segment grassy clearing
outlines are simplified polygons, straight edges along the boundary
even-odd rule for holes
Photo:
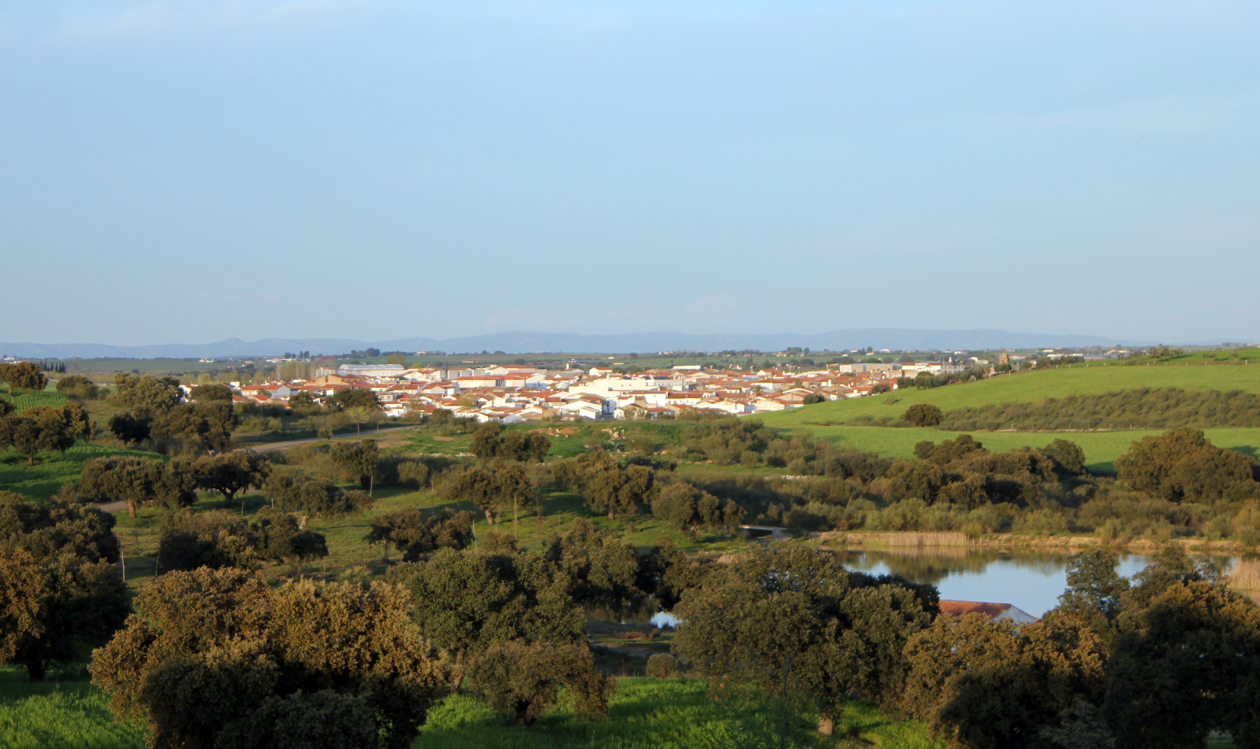
[[[87,681],[59,681],[52,679],[40,684],[28,683],[24,671],[11,668],[0,669],[0,749],[36,749],[56,747],[75,747],[79,749],[142,749],[145,745],[142,733],[134,727],[113,722],[105,696]]]
[[[970,383],[961,383],[925,390],[902,390],[871,397],[817,404],[796,410],[766,415],[762,420],[769,426],[797,426],[809,424],[846,424],[864,417],[874,419],[886,417],[898,422],[908,406],[918,403],[933,403],[945,411],[966,407],[978,407],[1009,402],[1035,402],[1072,395],[1098,394],[1137,388],[1178,388],[1195,391],[1214,390],[1239,390],[1260,394],[1260,366],[1246,365],[1210,366],[1170,363],[1145,366],[1078,366],[1005,375]]]
[[[112,455],[133,455],[143,457],[160,457],[155,454],[87,444],[81,442],[64,453],[39,453],[35,466],[29,466],[27,458],[14,450],[0,451],[0,489],[16,492],[37,499],[42,499],[57,492],[63,484],[77,481],[81,474],[82,463],[90,459]]]
[[[542,749],[591,746],[621,749],[679,749],[762,746],[757,735],[773,722],[766,710],[751,709],[738,715],[711,702],[706,696],[704,682],[692,679],[658,680],[643,678],[618,679],[619,689],[610,702],[609,720],[596,723],[579,722],[567,703],[532,727],[525,728],[507,724],[504,718],[470,695],[454,695],[430,713],[428,724],[414,748],[440,747],[452,749]],[[893,722],[867,706],[852,705],[837,726],[837,738],[818,746],[864,745],[913,749],[944,746],[930,741],[924,724],[916,722]]]
[[[714,704],[706,697],[704,682],[692,679],[662,680],[619,677],[619,689],[611,700],[608,720],[591,724],[577,719],[568,701],[530,728],[515,726],[471,694],[453,694],[431,710],[422,735],[413,745],[416,749],[439,747],[446,749],[545,749],[561,747],[607,747],[617,749],[682,749],[750,746],[746,739],[768,723],[768,709],[758,706],[738,714]],[[113,722],[104,695],[87,681],[51,681],[31,685],[17,669],[0,669],[0,749],[34,749],[46,747],[74,747],[82,749],[139,749],[144,746],[143,733],[135,727]],[[852,704],[837,725],[837,738],[819,746],[865,745],[917,749],[944,746],[928,740],[924,723],[891,721],[868,706]]]

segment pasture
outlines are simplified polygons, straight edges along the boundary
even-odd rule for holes
[[[869,397],[821,403],[790,411],[775,413],[761,417],[767,426],[786,427],[822,424],[851,424],[861,419],[900,421],[903,413],[913,403],[931,403],[946,411],[966,407],[978,407],[1009,402],[1035,402],[1072,395],[1098,394],[1138,388],[1178,388],[1186,390],[1237,390],[1260,394],[1260,364],[1215,365],[1169,363],[1144,366],[1075,366],[1002,375],[974,382],[960,383],[924,390],[906,389]]]
[[[693,679],[662,680],[630,677],[617,679],[619,688],[610,701],[608,721],[586,722],[577,719],[568,700],[529,729],[513,724],[474,695],[463,692],[451,695],[430,710],[427,723],[412,749],[561,749],[569,747],[608,747],[612,749],[686,749],[756,747],[766,746],[767,726],[777,725],[771,705],[746,704],[737,709],[716,705],[706,697],[704,682]],[[105,696],[88,681],[56,681],[31,685],[19,669],[0,668],[0,749],[38,749],[50,747],[74,747],[78,749],[142,749],[145,745],[143,732],[135,726],[113,722]],[[870,706],[853,703],[837,723],[836,738],[827,742],[808,740],[808,745],[827,746],[865,745],[905,749],[933,749],[944,746],[929,740],[924,723],[888,719]],[[808,736],[809,715],[796,715],[802,734]]]
[[[929,428],[900,427],[905,409],[916,403],[931,403],[946,411],[1014,402],[1035,402],[1074,395],[1100,394],[1138,388],[1179,388],[1192,391],[1235,390],[1260,394],[1260,364],[1205,364],[1200,354],[1186,355],[1191,365],[1180,362],[1101,366],[1076,366],[996,376],[989,379],[922,390],[907,389],[856,399],[827,402],[758,417],[769,427],[794,430],[807,429],[816,436],[846,447],[875,452],[886,457],[912,458],[914,445],[923,440],[938,442],[955,437],[958,433]],[[1114,459],[1128,450],[1131,442],[1162,430],[1125,430],[1122,425],[1114,431],[971,432],[977,439],[995,451],[1024,446],[1044,446],[1059,437],[1080,444],[1093,471],[1111,472]],[[1217,445],[1260,457],[1260,424],[1255,428],[1206,429],[1205,434]]]
[[[29,466],[27,458],[13,450],[0,450],[0,490],[12,491],[36,499],[41,499],[57,492],[63,484],[77,481],[81,475],[82,463],[90,459],[112,455],[133,455],[141,457],[161,457],[152,453],[107,447],[80,442],[63,454],[52,452],[39,453],[35,466]]]
[[[1042,447],[1058,439],[1074,442],[1084,450],[1087,464],[1093,472],[1112,473],[1114,459],[1129,450],[1132,442],[1146,436],[1163,434],[1160,430],[1122,430],[1118,431],[1042,432],[968,432],[989,450],[1003,451],[1025,446]],[[913,458],[914,446],[921,441],[940,442],[957,437],[961,433],[928,428],[844,425],[798,427],[839,446],[873,452],[883,457]],[[1260,457],[1260,428],[1204,429],[1205,434],[1215,445],[1239,451],[1256,458]]]

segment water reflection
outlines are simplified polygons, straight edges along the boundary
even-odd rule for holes
[[[847,567],[877,574],[898,574],[913,581],[931,583],[937,586],[943,599],[1009,603],[1039,618],[1058,604],[1057,600],[1066,588],[1066,566],[1070,555],[1050,552],[1012,552],[934,548],[890,551],[838,551],[838,555]],[[1147,556],[1134,554],[1119,555],[1118,573],[1130,578],[1148,565]],[[1224,559],[1227,570],[1236,562],[1232,559]]]
[[[1054,607],[1066,587],[1066,568],[1070,554],[1046,552],[1008,552],[988,550],[934,548],[888,551],[836,551],[845,567],[877,574],[897,574],[913,581],[937,585],[942,599],[1009,603],[1038,618]],[[677,626],[677,621],[671,613],[657,612],[655,603],[650,597],[639,606],[617,610],[601,607],[587,607],[587,616],[590,620],[667,627]],[[1239,562],[1236,558],[1219,557],[1231,574],[1240,576],[1239,582],[1252,585],[1256,590],[1238,591],[1260,604],[1260,561]],[[1130,578],[1149,564],[1145,555],[1127,554],[1119,556],[1118,573]]]

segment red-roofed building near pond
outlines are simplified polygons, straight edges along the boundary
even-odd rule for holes
[[[947,614],[953,616],[960,616],[970,613],[979,613],[994,621],[1010,621],[1016,624],[1034,623],[1037,618],[1013,605],[1005,603],[999,603],[941,600],[939,606],[942,614]]]

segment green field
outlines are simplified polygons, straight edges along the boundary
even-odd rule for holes
[[[679,749],[762,746],[759,734],[768,722],[764,713],[753,709],[741,714],[716,706],[706,698],[704,683],[695,679],[659,680],[645,678],[618,678],[619,689],[610,701],[609,720],[591,723],[578,720],[567,703],[529,728],[513,725],[474,696],[463,693],[450,696],[430,711],[427,725],[413,746],[417,749],[546,749],[566,747],[606,747],[618,749]],[[145,745],[142,732],[138,728],[113,722],[104,695],[87,681],[56,681],[28,684],[22,671],[0,668],[0,749],[140,749]],[[836,725],[836,736],[859,745],[913,749],[943,746],[928,740],[925,724],[913,721],[899,722],[884,717],[868,706],[853,704]],[[831,741],[819,746],[850,745]]]
[[[0,490],[8,490],[39,499],[55,493],[64,484],[76,481],[80,478],[82,463],[90,459],[112,455],[133,455],[143,457],[160,457],[151,453],[92,445],[81,442],[64,453],[39,453],[35,466],[29,466],[27,458],[13,450],[0,450]]]
[[[1089,468],[1096,472],[1111,473],[1113,460],[1130,449],[1131,442],[1145,436],[1162,434],[1158,429],[1108,432],[969,432],[989,450],[1002,451],[1024,446],[1041,447],[1059,438],[1076,443],[1084,450]],[[914,445],[923,440],[939,442],[957,437],[962,432],[952,432],[929,428],[909,428],[866,426],[809,426],[800,428],[809,430],[815,437],[828,440],[840,446],[874,452],[884,457],[913,458]],[[1260,451],[1260,429],[1204,429],[1205,435],[1217,446],[1234,449],[1257,458]]]
[[[0,398],[14,404],[16,413],[39,406],[50,406],[59,407],[68,400],[67,396],[60,394],[53,390],[35,391],[25,391],[13,396],[8,390],[8,386],[3,384],[3,390],[0,390]]]
[[[797,426],[805,424],[850,423],[863,417],[898,420],[911,404],[931,402],[947,412],[957,408],[986,406],[1009,402],[1034,402],[1073,395],[1091,395],[1138,388],[1179,388],[1192,391],[1235,390],[1260,394],[1260,364],[1224,366],[1096,366],[1063,368],[1004,375],[969,383],[962,383],[924,390],[905,389],[870,397],[821,403],[791,411],[766,415],[762,420],[769,426]]]
[[[954,384],[925,390],[907,389],[863,398],[822,403],[759,417],[767,426],[792,429],[808,429],[819,438],[889,457],[912,457],[914,444],[925,439],[937,442],[955,437],[957,433],[928,428],[898,427],[905,409],[915,403],[932,403],[947,412],[958,408],[987,406],[1010,402],[1034,402],[1073,395],[1099,394],[1129,389],[1174,387],[1189,390],[1239,390],[1260,394],[1260,365],[1196,365],[1083,366],[1005,375],[975,382]],[[1114,431],[1016,432],[973,432],[989,449],[1005,450],[1021,446],[1042,446],[1060,437],[1077,443],[1084,449],[1091,469],[1110,472],[1113,459],[1127,451],[1132,441],[1160,431],[1123,429]],[[1213,443],[1260,458],[1260,427],[1204,430]]]
[[[0,672],[0,749],[143,749],[145,743],[141,732],[130,726],[114,723],[104,695],[87,681],[58,681],[53,679],[37,684],[28,683],[24,669],[2,668]]]

